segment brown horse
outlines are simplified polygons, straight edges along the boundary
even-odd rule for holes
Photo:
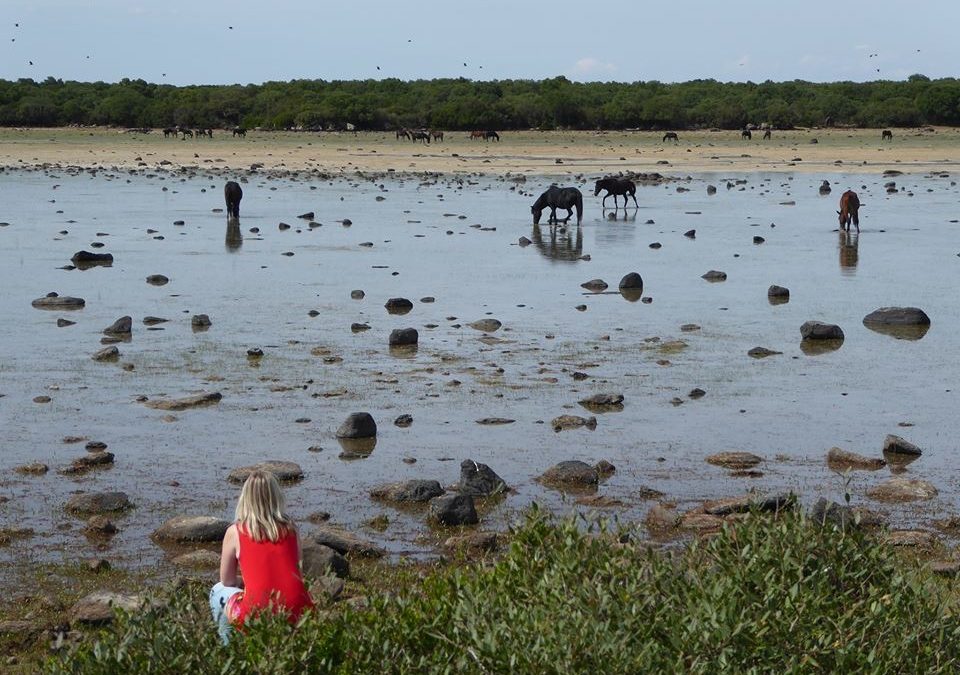
[[[486,135],[486,131],[473,130],[475,131],[471,131],[470,136],[469,135],[470,140],[483,139]]]
[[[851,190],[847,190],[842,195],[840,201],[840,209],[838,212],[840,229],[849,231],[849,227],[851,222],[855,225],[857,232],[859,232],[859,218],[858,213],[860,206],[860,202],[857,194]]]
[[[410,133],[408,129],[404,128],[400,128],[396,130],[396,140],[403,138],[410,140]]]
[[[433,140],[439,142],[443,142],[444,138],[444,132],[440,130],[434,130],[430,132]]]

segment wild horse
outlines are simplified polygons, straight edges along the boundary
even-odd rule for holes
[[[847,190],[842,195],[840,201],[840,209],[838,212],[840,229],[849,231],[849,227],[851,222],[855,225],[857,232],[859,232],[859,218],[858,213],[860,206],[860,202],[857,194],[851,190]]]
[[[632,180],[614,177],[608,177],[597,181],[596,180],[594,196],[598,196],[601,190],[606,190],[607,192],[602,201],[602,206],[605,206],[605,200],[613,194],[615,203],[615,209],[618,208],[617,201],[617,195],[624,195],[624,208],[626,208],[628,201],[627,196],[632,197],[635,204],[638,209],[638,205],[635,197],[636,187]]]
[[[229,181],[225,184],[224,193],[228,219],[239,219],[239,207],[242,196],[242,190],[239,184],[234,181]]]
[[[547,223],[556,223],[560,222],[556,215],[556,208],[566,209],[569,215],[561,222],[566,223],[570,218],[575,208],[577,215],[577,224],[581,224],[583,209],[583,198],[580,190],[573,187],[561,188],[554,185],[541,194],[532,206],[531,211],[533,215],[534,224],[538,224],[544,208],[550,208],[551,212]]]

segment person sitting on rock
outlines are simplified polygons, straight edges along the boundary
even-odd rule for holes
[[[292,519],[287,515],[284,496],[277,478],[271,472],[254,470],[242,486],[235,512],[235,521],[224,533],[220,563],[220,580],[210,591],[210,607],[224,645],[228,642],[232,628],[240,629],[248,618],[263,610],[285,613],[291,623],[297,622],[304,611],[313,608],[313,603],[304,583],[301,570],[301,548],[298,532]],[[238,578],[238,568],[242,573],[242,583]]]

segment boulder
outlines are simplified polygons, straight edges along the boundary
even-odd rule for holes
[[[886,466],[886,461],[881,458],[871,458],[852,452],[844,450],[838,447],[833,447],[828,451],[827,458],[827,463],[830,469],[835,471],[854,470],[875,470],[880,469]]]
[[[931,499],[937,495],[938,491],[935,486],[928,482],[920,479],[913,479],[901,477],[893,477],[867,490],[865,495],[880,502],[905,502]]]
[[[412,425],[413,421],[413,417],[408,414],[403,414],[394,419],[394,425],[401,428],[406,428]]]
[[[75,603],[69,613],[72,622],[89,625],[104,625],[113,621],[115,609],[119,608],[129,612],[134,612],[143,608],[146,603],[146,596],[122,594],[109,591],[96,591],[87,595]]]
[[[491,318],[486,318],[467,324],[474,329],[483,332],[494,332],[500,328],[501,328],[502,324],[499,320]]]
[[[727,274],[724,272],[716,270],[710,270],[704,274],[700,277],[710,282],[719,282],[727,280]]]
[[[752,468],[756,466],[764,460],[760,457],[751,453],[739,451],[728,451],[713,454],[707,457],[706,461],[711,464],[732,470],[742,470]]]
[[[617,393],[599,393],[577,401],[582,406],[592,412],[596,412],[600,413],[608,411],[618,411],[623,409],[623,402],[624,398],[623,394]]]
[[[350,573],[350,566],[346,558],[334,549],[311,539],[305,539],[302,546],[302,557],[303,561],[302,570],[305,577],[322,577],[331,572],[338,578],[347,578]]]
[[[844,340],[844,334],[841,328],[834,324],[829,324],[817,321],[808,321],[801,325],[801,336],[803,340]]]
[[[119,349],[114,345],[106,347],[94,352],[91,357],[93,361],[109,361],[118,359],[120,355]]]
[[[460,494],[485,497],[502,493],[510,490],[504,480],[491,469],[488,465],[468,459],[461,463],[460,477],[457,489]]]
[[[75,253],[71,258],[71,262],[78,267],[98,265],[112,265],[114,258],[112,254],[108,253],[96,253],[82,250]]]
[[[295,482],[303,479],[304,475],[302,468],[294,462],[277,460],[269,460],[252,465],[238,468],[231,471],[227,478],[231,483],[242,484],[250,474],[257,470],[271,472],[282,483],[286,483]]]
[[[355,555],[365,557],[381,557],[385,555],[385,550],[369,542],[363,540],[346,530],[330,525],[322,525],[306,536],[301,536],[305,546],[309,542],[329,547],[342,555]]]
[[[600,292],[607,289],[609,285],[603,280],[598,278],[587,281],[581,284],[582,288],[595,292]]]
[[[600,478],[599,473],[595,467],[578,460],[567,460],[559,463],[550,468],[540,476],[540,481],[547,485],[591,487],[596,486]]]
[[[620,281],[618,287],[621,290],[634,290],[643,291],[643,280],[640,274],[636,272],[632,272],[625,275]]]
[[[176,543],[195,542],[221,542],[230,523],[226,520],[210,516],[176,516],[169,519],[153,532],[152,538],[157,541]]]
[[[429,520],[447,526],[473,525],[479,522],[472,495],[467,494],[450,494],[434,498],[430,503]]]
[[[180,411],[192,408],[214,404],[219,402],[222,398],[221,392],[210,392],[196,395],[179,399],[157,400],[153,401],[149,400],[144,402],[146,406],[155,409],[170,411]]]
[[[60,296],[55,293],[44,297],[33,300],[31,304],[35,308],[44,309],[59,310],[82,309],[85,305],[85,300],[81,298],[68,296]]]
[[[344,421],[336,431],[337,438],[344,439],[353,439],[372,438],[377,436],[377,425],[371,414],[367,412],[356,412],[350,414]]]
[[[876,325],[899,326],[927,326],[931,324],[930,319],[924,311],[915,307],[882,307],[870,313],[863,318],[863,322],[865,326]]]
[[[796,503],[796,496],[791,493],[778,493],[769,495],[762,495],[750,494],[742,496],[708,501],[704,503],[703,509],[705,513],[715,516],[725,516],[737,513],[745,513],[754,510],[765,512],[779,512],[793,508]]]
[[[424,503],[443,494],[444,490],[438,481],[432,480],[415,479],[381,485],[371,490],[370,494],[372,498],[395,503]]]
[[[389,336],[389,346],[393,347],[404,346],[412,346],[418,344],[419,333],[416,329],[411,327],[392,330]]]
[[[162,274],[153,274],[146,277],[146,283],[152,285],[157,286],[161,286],[165,285],[169,282],[169,278]]]
[[[597,425],[596,417],[585,418],[580,416],[570,415],[562,415],[555,418],[551,421],[551,425],[555,432],[559,432],[563,430],[584,427],[591,430],[595,429]]]
[[[915,457],[921,456],[922,452],[920,448],[897,435],[890,434],[885,437],[883,447],[883,454],[903,455]]]
[[[821,496],[811,509],[809,516],[812,521],[821,526],[831,525],[842,530],[847,530],[857,525],[857,521],[856,514],[850,506],[841,505],[835,502],[828,501]]]
[[[84,493],[74,495],[65,504],[65,510],[74,515],[84,516],[123,511],[134,507],[126,493],[118,491],[114,492]]]
[[[198,314],[191,317],[191,324],[192,328],[196,329],[200,329],[209,328],[212,324],[211,320],[207,314]]]
[[[127,316],[121,316],[121,317],[102,330],[108,335],[129,335],[133,328],[133,317]]]
[[[389,314],[405,314],[412,310],[414,304],[409,299],[403,298],[390,298],[384,305]]]
[[[782,298],[787,299],[790,297],[790,293],[789,289],[781,286],[775,285],[771,285],[768,289],[767,294],[768,298]]]
[[[171,562],[176,566],[181,568],[196,569],[208,569],[213,570],[219,568],[221,555],[213,551],[204,549],[199,549],[174,557]]]

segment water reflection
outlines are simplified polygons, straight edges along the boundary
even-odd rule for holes
[[[810,356],[825,354],[838,350],[843,344],[844,340],[840,339],[825,340],[819,339],[803,339],[800,344],[800,348],[803,353]]]
[[[240,249],[243,243],[243,237],[240,228],[240,223],[239,218],[228,218],[225,239],[225,244],[227,251],[234,252]]]
[[[538,251],[548,259],[564,261],[576,261],[583,255],[583,235],[581,226],[570,227],[560,226],[548,226],[546,235],[540,225],[533,225],[531,238]]]
[[[930,328],[930,324],[920,325],[899,325],[881,324],[863,321],[864,326],[875,332],[898,339],[905,340],[919,340],[924,337]]]
[[[619,212],[618,210],[611,211],[607,209],[603,209],[604,218],[608,221],[617,222],[628,222],[632,223],[636,221],[637,214],[637,210]]]
[[[858,233],[841,230],[839,233],[839,262],[841,273],[845,275],[851,275],[855,274],[858,262]]]
[[[338,438],[337,440],[342,449],[339,458],[345,460],[363,459],[371,455],[376,446],[376,437],[371,438],[357,439],[344,439]]]

